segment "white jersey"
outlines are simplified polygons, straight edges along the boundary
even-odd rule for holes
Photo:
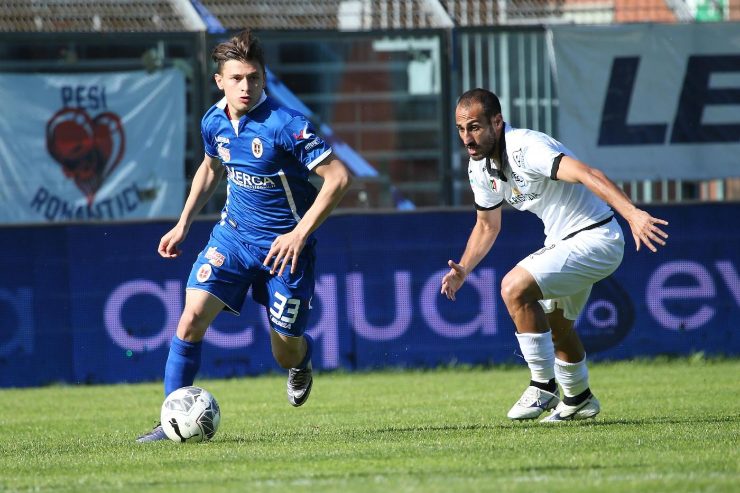
[[[543,221],[546,238],[545,245],[551,245],[571,234],[609,218],[613,213],[608,205],[582,185],[559,181],[556,177],[561,158],[565,155],[575,157],[564,145],[547,135],[533,130],[513,128],[505,123],[502,142],[504,166],[502,179],[496,162],[488,159],[470,160],[468,171],[477,209],[491,210],[501,206],[504,200],[517,209],[532,211]]]

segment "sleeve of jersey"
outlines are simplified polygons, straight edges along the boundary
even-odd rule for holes
[[[494,186],[489,183],[485,183],[485,177],[470,175],[470,183],[474,196],[475,208],[482,211],[493,210],[499,207],[503,204],[504,198],[502,194],[494,189]]]
[[[215,139],[212,134],[208,125],[208,121],[204,118],[201,122],[201,133],[203,141],[205,153],[212,157],[217,158],[219,157],[217,149],[215,143]]]
[[[291,154],[308,169],[312,170],[332,153],[332,148],[321,137],[317,135],[313,126],[305,117],[297,116],[287,123],[279,137],[280,145]]]
[[[525,172],[533,179],[544,176],[553,180],[557,180],[557,171],[561,160],[564,154],[561,150],[554,147],[545,142],[540,142],[536,144],[528,146],[525,153],[523,167]]]

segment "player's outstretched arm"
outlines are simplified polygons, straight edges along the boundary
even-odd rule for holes
[[[224,168],[219,160],[206,154],[193,179],[189,194],[177,224],[161,238],[158,248],[158,253],[165,258],[176,258],[182,253],[178,246],[184,240],[197,213],[203,208],[215,191],[222,176]]]
[[[581,162],[568,156],[564,156],[561,160],[557,175],[558,179],[573,183],[581,183],[616,210],[628,223],[638,252],[642,244],[653,252],[657,252],[656,245],[665,246],[668,234],[659,227],[659,225],[668,225],[667,221],[652,216],[645,211],[636,207],[622,190],[618,187],[600,170],[592,168]]]
[[[449,272],[442,278],[441,293],[451,300],[456,300],[456,293],[462,286],[468,274],[472,271],[491,249],[501,228],[501,207],[488,211],[478,211],[475,225],[470,235],[463,255],[459,263],[448,259]]]
[[[273,242],[264,262],[266,266],[271,265],[271,273],[277,272],[281,276],[289,261],[291,265],[290,272],[294,273],[297,267],[299,256],[309,235],[319,227],[336,207],[347,190],[351,183],[351,175],[344,163],[330,155],[326,160],[313,169],[323,180],[323,184],[313,204],[291,232],[277,237]]]

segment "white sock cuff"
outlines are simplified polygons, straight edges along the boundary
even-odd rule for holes
[[[567,362],[556,357],[555,360],[555,364],[562,367],[567,368],[569,367],[572,368],[586,363],[586,357],[584,354],[584,357],[581,361],[573,363],[569,362]]]
[[[546,350],[552,347],[554,353],[554,346],[552,340],[552,334],[549,329],[546,333],[517,333],[515,334],[519,342],[520,347],[524,350],[524,347],[530,348],[542,348]]]

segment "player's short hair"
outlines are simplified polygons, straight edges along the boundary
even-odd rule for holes
[[[261,43],[254,33],[249,29],[245,29],[237,34],[229,40],[221,43],[216,46],[212,53],[212,59],[217,65],[217,72],[222,73],[224,64],[230,60],[236,60],[247,63],[259,63],[264,73],[265,67],[264,53]]]
[[[478,102],[482,106],[484,114],[488,120],[501,113],[501,105],[499,99],[496,94],[485,89],[475,88],[464,93],[458,98],[457,105],[459,106],[468,107]]]

